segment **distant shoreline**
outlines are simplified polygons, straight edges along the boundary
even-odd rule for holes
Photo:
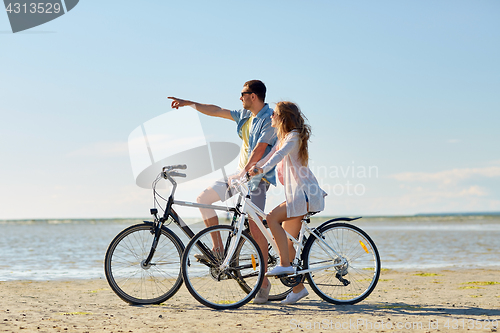
[[[319,215],[314,217],[315,219],[319,218],[327,220],[328,219],[332,219],[340,217],[344,217],[383,218],[401,218],[424,217],[435,217],[458,216],[462,217],[473,216],[500,216],[500,212],[453,212],[449,213],[420,213],[412,215],[367,215],[357,214],[326,216]],[[90,218],[30,218],[8,219],[0,219],[0,222],[32,222],[69,221],[67,222],[83,221],[87,222],[92,221],[100,222],[105,221],[138,221],[136,220],[148,221],[153,219],[150,217],[115,217],[117,218],[109,217],[99,218],[94,217]],[[185,217],[186,220],[201,219],[194,217]]]
[[[493,216],[500,215],[500,212],[464,212],[462,213],[421,213],[413,215],[415,216],[488,216],[492,215]]]

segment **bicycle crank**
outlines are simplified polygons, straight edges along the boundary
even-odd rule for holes
[[[285,286],[290,287],[294,287],[301,283],[303,283],[305,278],[305,275],[295,275],[297,276],[290,277],[286,276],[282,277],[280,277],[280,280]]]

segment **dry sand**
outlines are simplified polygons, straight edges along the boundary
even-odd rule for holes
[[[50,281],[46,282],[20,281],[0,282],[0,332],[203,332],[327,332],[331,331],[362,332],[496,332],[494,319],[500,321],[500,270],[470,270],[396,271],[384,269],[376,289],[366,300],[351,306],[337,306],[320,300],[309,287],[310,295],[295,305],[283,306],[278,302],[269,302],[263,305],[248,304],[236,310],[217,311],[199,304],[183,286],[176,295],[161,305],[139,306],[130,306],[117,297],[104,280]]]

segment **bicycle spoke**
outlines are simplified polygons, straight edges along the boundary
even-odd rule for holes
[[[180,271],[180,258],[183,250],[183,246],[173,233],[167,229],[163,229],[154,255],[149,265],[143,267],[143,263],[150,253],[154,237],[151,231],[153,226],[149,224],[140,224],[126,229],[115,238],[108,249],[105,260],[106,276],[111,287],[121,298],[130,303],[137,304],[149,304],[163,302],[174,294],[179,288],[182,282]]]
[[[212,261],[206,257],[200,249],[200,243],[205,248],[212,249],[216,248],[211,239],[222,239],[222,244],[231,245],[232,229],[228,226],[215,226],[202,231],[192,239],[186,247],[183,257],[183,275],[186,285],[193,296],[203,304],[218,309],[233,308],[241,306],[253,298],[263,279],[263,268],[260,264],[261,258],[260,251],[254,240],[253,243],[246,235],[242,235],[242,242],[238,243],[236,250],[226,269],[221,266],[224,260],[215,254],[216,260]],[[244,285],[252,291],[249,295],[241,285]]]
[[[333,267],[315,271],[308,274],[308,279],[313,289],[324,299],[330,302],[340,304],[353,304],[367,297],[374,290],[380,271],[380,261],[378,253],[371,239],[359,228],[343,223],[339,223],[328,226],[321,231],[321,240],[315,239],[305,250],[307,267],[311,269],[322,267],[328,262],[337,264]],[[333,251],[323,244],[322,240],[330,245]]]

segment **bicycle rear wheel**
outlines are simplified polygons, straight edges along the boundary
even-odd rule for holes
[[[160,235],[155,254],[149,265],[144,266],[143,262],[149,255],[154,238],[154,226],[152,222],[147,222],[142,224],[134,225],[120,232],[109,245],[105,258],[105,272],[108,283],[114,292],[123,300],[131,304],[158,304],[164,302],[175,294],[182,284],[181,267],[181,258],[184,248],[182,242],[170,229],[163,227]]]
[[[327,245],[311,235],[304,249],[304,265],[306,269],[312,269],[333,264],[340,265],[308,273],[306,276],[311,287],[321,298],[328,302],[336,304],[355,304],[366,298],[375,289],[380,273],[380,259],[378,251],[374,243],[368,235],[358,227],[345,223],[334,223],[319,230],[321,239],[325,241]],[[341,265],[343,258],[346,262]]]
[[[187,245],[182,258],[182,273],[186,286],[195,299],[206,306],[216,309],[231,309],[240,307],[254,298],[262,283],[264,276],[264,266],[260,264],[262,260],[262,255],[258,245],[255,241],[247,232],[243,232],[238,244],[235,244],[234,228],[230,226],[217,225],[205,229],[196,234]],[[226,269],[221,267],[226,253],[231,245],[236,245],[236,250]],[[211,251],[214,247],[212,237],[220,237],[224,248],[220,255]],[[204,253],[208,250],[210,258]],[[245,290],[242,285],[246,286],[250,291]]]

